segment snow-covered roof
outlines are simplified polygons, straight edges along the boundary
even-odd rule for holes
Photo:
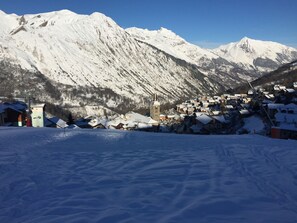
[[[243,109],[239,111],[241,115],[247,115],[251,113],[247,110],[247,109]]]
[[[128,113],[125,115],[126,119],[132,121],[136,122],[149,123],[149,122],[151,118],[140,114],[139,113],[131,112],[129,113]]]
[[[152,126],[153,125],[158,124],[158,122],[154,120],[150,117],[145,116],[138,113],[133,112],[129,112],[124,116],[120,116],[106,123],[106,126],[116,126],[120,124],[121,122],[124,126],[124,128],[133,128],[135,127],[140,128],[147,128]]]
[[[231,105],[226,105],[225,108],[229,109],[233,109],[234,107]]]
[[[271,103],[267,105],[268,107],[268,109],[278,109],[284,107],[284,104]]]
[[[16,102],[14,103],[0,103],[0,113],[2,113],[7,109],[11,109],[20,113],[25,110],[27,106],[25,105],[27,104]]]
[[[105,118],[100,118],[96,117],[94,118],[90,121],[87,123],[91,126],[94,127],[100,124],[106,127],[108,122],[109,121]]]
[[[291,89],[287,89],[285,90],[289,93],[294,93],[295,91],[296,90],[289,88]]]
[[[219,111],[212,111],[213,115],[218,115],[222,112]]]
[[[211,122],[212,120],[212,118],[202,113],[197,112],[196,115],[196,120],[198,120],[200,122],[204,124],[207,124]]]
[[[140,129],[149,128],[153,126],[148,124],[142,123],[138,123],[137,127]]]
[[[158,121],[155,120],[151,118],[150,119],[148,123],[149,124],[158,124]]]
[[[286,90],[286,86],[283,86],[281,85],[279,86],[280,90]]]
[[[46,119],[51,123],[55,124],[59,127],[61,128],[65,128],[68,127],[67,123],[63,120],[57,117],[54,117]]]

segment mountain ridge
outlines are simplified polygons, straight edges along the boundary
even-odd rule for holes
[[[255,71],[245,70],[245,68],[210,51],[191,44],[168,29],[164,28],[154,34],[160,40],[159,45],[154,41],[148,41],[152,33],[147,29],[147,35],[138,39],[139,33],[134,33],[117,25],[115,21],[101,13],[96,12],[89,15],[80,15],[68,10],[51,12],[25,15],[6,14],[0,11],[0,57],[2,73],[2,82],[12,86],[7,94],[17,95],[22,93],[17,89],[22,84],[29,88],[35,88],[40,100],[48,100],[65,106],[70,104],[79,107],[98,104],[110,109],[118,109],[127,106],[127,109],[144,107],[148,106],[152,94],[157,93],[161,101],[165,103],[173,103],[181,98],[194,97],[198,94],[213,94],[241,83],[246,79],[252,80],[260,75]],[[58,93],[58,98],[48,96],[54,87]],[[165,38],[167,42],[167,48],[161,48]],[[8,73],[12,75],[9,79],[5,79]],[[35,80],[30,87],[30,85],[30,79]],[[29,82],[24,85],[23,80]]]
[[[244,36],[240,41],[227,44],[214,49],[206,49],[190,43],[177,35],[175,39],[171,31],[167,32],[170,36],[164,36],[163,27],[159,30],[153,30],[141,29],[133,27],[125,30],[136,38],[141,39],[169,53],[170,54],[183,59],[200,67],[203,73],[210,76],[220,82],[225,81],[230,82],[231,85],[238,84],[246,79],[250,81],[259,77],[265,73],[269,72],[284,64],[292,61],[297,58],[297,49],[270,41],[266,41],[254,40]],[[226,79],[226,73],[231,74],[231,78]],[[277,48],[277,51],[273,51],[272,48]],[[241,74],[247,71],[243,77]],[[241,70],[239,73],[235,72]]]
[[[131,38],[129,34],[112,20],[100,13],[94,13],[89,16],[79,15],[72,13],[62,11],[34,15],[14,16],[1,15],[9,18],[5,26],[11,28],[2,33],[0,49],[0,57],[4,64],[10,63],[15,82],[21,82],[21,76],[28,71],[32,77],[40,73],[60,91],[61,97],[58,103],[66,104],[75,104],[84,103],[86,98],[96,96],[91,103],[96,104],[99,100],[104,106],[115,109],[123,105],[131,104],[131,107],[148,106],[151,95],[155,93],[160,94],[159,98],[172,103],[182,97],[188,97],[203,93],[216,92],[222,88],[220,84],[201,73],[195,66],[181,61],[177,58],[170,56],[155,48]],[[70,89],[73,94],[79,88],[93,88],[77,101],[73,101],[65,89]],[[44,88],[34,81],[34,86]],[[103,94],[95,93],[99,89]],[[19,73],[16,67],[20,66]],[[16,94],[13,90],[10,94]],[[100,96],[100,100],[95,98]]]

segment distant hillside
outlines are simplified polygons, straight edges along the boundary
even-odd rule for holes
[[[293,82],[297,82],[297,60],[293,61],[293,62],[286,64],[282,66],[276,70],[265,75],[260,78],[253,81],[251,83],[253,87],[263,87],[267,89],[271,88],[273,85],[278,84],[283,85],[287,87],[292,87]],[[250,87],[247,82],[246,84],[240,86],[232,90],[232,92],[237,92],[244,93],[248,91]]]

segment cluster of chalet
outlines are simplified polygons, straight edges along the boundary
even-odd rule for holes
[[[77,120],[75,123],[76,126],[82,128],[93,128],[110,129],[133,130],[158,131],[159,127],[160,111],[160,104],[157,99],[156,94],[150,106],[150,117],[145,116],[138,113],[132,112],[128,112],[127,114],[113,117],[102,117],[90,116]]]
[[[272,92],[266,91],[262,88],[255,89],[251,89],[245,94],[236,94],[232,95],[228,94],[224,94],[220,96],[205,96],[190,100],[178,105],[176,109],[184,123],[177,131],[178,132],[200,133],[204,134],[233,133],[239,128],[243,118],[248,117],[256,113],[261,115],[263,120],[270,127],[270,131],[272,138],[297,139],[297,82],[294,82],[290,89],[281,85],[275,85]],[[163,120],[163,116],[159,119]]]
[[[150,106],[150,117],[145,116],[134,112],[130,112],[126,114],[112,117],[105,117],[90,116],[77,120],[71,124],[57,117],[46,118],[45,113],[45,104],[37,104],[28,106],[23,102],[0,102],[0,126],[22,126],[45,127],[68,128],[98,128],[111,129],[134,130],[159,131],[182,133],[213,134],[229,134],[238,132],[237,130],[241,127],[243,118],[249,117],[256,113],[262,116],[263,121],[270,127],[272,138],[297,139],[297,81],[290,88],[279,85],[275,85],[272,92],[266,91],[262,88],[248,90],[247,94],[224,94],[220,96],[202,96],[177,105],[176,109],[172,109],[170,114],[165,115],[160,113],[160,103],[157,99],[156,94]]]
[[[46,121],[45,114],[45,104],[40,104],[30,105],[30,109],[27,108],[29,107],[25,102],[21,101],[17,101],[7,102],[0,101],[0,126],[17,126],[22,127],[20,126],[37,127],[44,127],[45,119]]]
[[[153,130],[158,126],[158,122],[149,117],[133,112],[128,112],[127,114],[114,117],[106,117],[88,116],[84,118],[81,118],[74,122],[75,127],[78,128],[109,129],[133,130],[140,129]],[[66,126],[66,121],[65,124]]]
[[[45,104],[36,104],[28,106],[26,103],[20,101],[8,102],[0,102],[0,126],[12,126],[43,127],[66,128],[91,128],[95,129],[97,128],[112,129],[133,130],[140,129],[150,131],[158,131],[160,112],[160,104],[155,97],[155,99],[151,105],[151,118],[134,112],[130,112],[124,115],[117,116],[108,118],[106,117],[88,116],[84,118],[81,118],[71,123],[65,121],[57,117],[47,117],[45,112],[46,108]]]
[[[290,139],[297,139],[297,82],[294,81],[293,88],[286,88],[285,86],[277,85],[274,86],[274,99],[266,99],[262,101],[262,106],[266,109],[268,118],[272,124],[271,129],[271,135],[273,138]]]
[[[204,96],[191,100],[189,100],[181,104],[177,105],[176,109],[182,119],[184,124],[183,128],[190,133],[200,133],[204,134],[217,133],[230,133],[234,132],[237,123],[240,118],[250,115],[252,111],[251,104],[252,97],[247,94],[237,94],[233,95],[227,94],[219,96]]]

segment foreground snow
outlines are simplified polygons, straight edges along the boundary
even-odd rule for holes
[[[200,136],[155,134],[136,132],[80,130],[39,129],[19,128],[0,128],[0,222],[44,223],[51,222],[189,222],[297,222],[297,141],[275,140],[255,135],[233,136]]]

